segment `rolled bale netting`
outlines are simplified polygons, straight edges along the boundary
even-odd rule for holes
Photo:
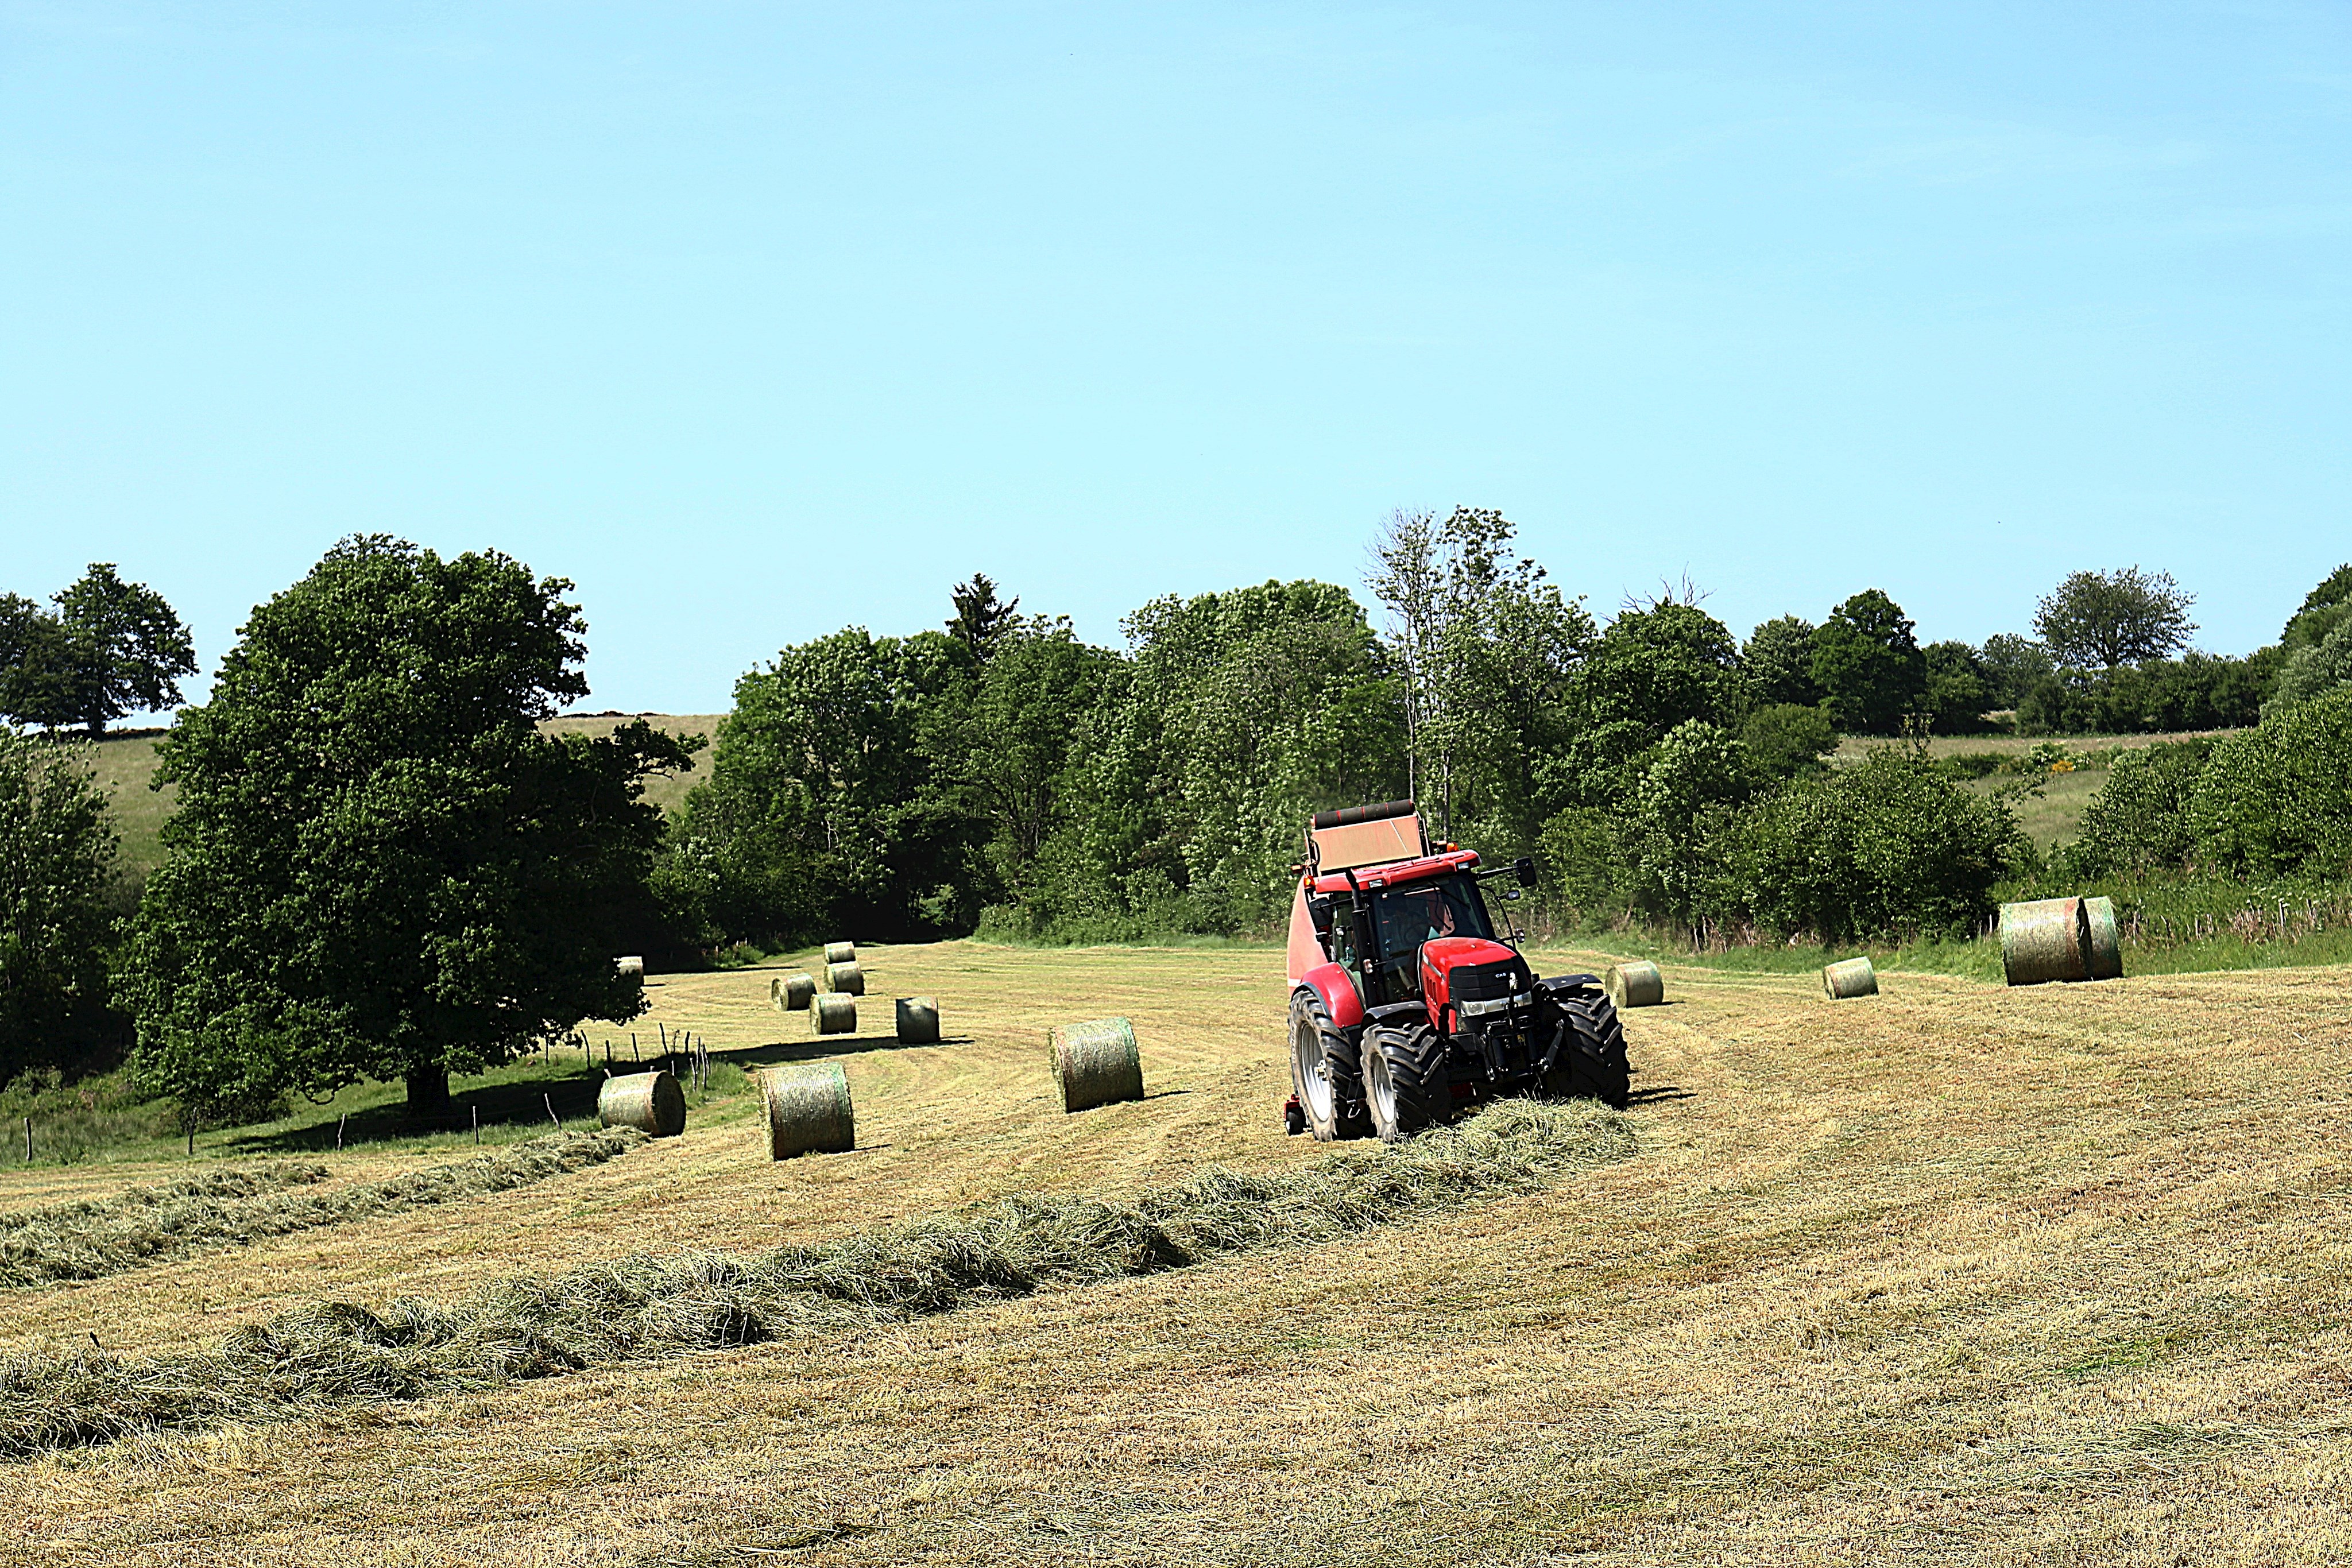
[[[1055,1027],[1050,1035],[1055,1070],[1066,1113],[1073,1113],[1108,1103],[1142,1099],[1143,1085],[1137,1041],[1130,1021],[1123,1017]]]
[[[865,980],[861,967],[855,962],[829,963],[826,967],[827,989],[832,992],[861,997],[865,991]]]
[[[935,998],[920,997],[896,998],[896,1037],[901,1043],[937,1043],[940,1038],[938,1005]]]
[[[856,998],[847,994],[827,993],[814,996],[810,1005],[814,1034],[822,1035],[855,1033],[857,1029]]]
[[[771,990],[772,1001],[778,1010],[807,1010],[815,993],[815,984],[813,977],[805,972],[794,972],[772,978]]]
[[[2085,966],[2089,979],[2097,980],[2120,977],[2123,973],[2119,931],[2113,900],[2100,895],[2083,900],[2086,937]]]
[[[829,964],[853,964],[856,962],[857,955],[854,942],[844,942],[826,943],[824,952],[825,962]]]
[[[678,1081],[666,1070],[611,1077],[600,1087],[597,1110],[600,1125],[629,1127],[656,1138],[682,1134],[687,1120],[687,1104]]]
[[[2090,978],[2088,957],[2089,941],[2083,899],[2061,898],[2002,904],[2000,911],[1999,934],[2005,980],[2011,987]]]
[[[640,956],[627,956],[615,958],[616,971],[623,976],[636,976],[642,977],[645,972],[644,958]]]
[[[1879,995],[1879,989],[1873,962],[1867,956],[1828,964],[1822,971],[1826,992],[1832,1000]]]
[[[804,1153],[845,1153],[855,1149],[854,1113],[844,1070],[837,1061],[782,1065],[762,1071],[759,1075],[772,1159],[782,1160]]]
[[[1655,964],[1646,960],[1610,966],[1604,976],[1604,988],[1612,1002],[1619,1009],[1661,1005],[1664,999],[1662,974]]]

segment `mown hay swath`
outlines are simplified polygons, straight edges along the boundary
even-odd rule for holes
[[[1432,1131],[1402,1146],[1352,1145],[1295,1172],[1256,1176],[1212,1166],[1183,1184],[1119,1199],[1027,1195],[964,1214],[891,1227],[821,1247],[781,1249],[748,1257],[626,1258],[557,1277],[510,1280],[448,1308],[404,1299],[378,1312],[351,1303],[319,1302],[235,1333],[212,1350],[160,1356],[121,1356],[88,1346],[37,1346],[0,1361],[0,1458],[109,1441],[134,1432],[295,1417],[360,1404],[434,1396],[619,1362],[640,1361],[834,1330],[892,1322],[1055,1289],[1177,1269],[1222,1256],[1319,1241],[1507,1195],[1540,1191],[1576,1173],[1631,1157],[1635,1137],[1622,1116],[1596,1105],[1505,1100],[1457,1127]]]
[[[108,1197],[0,1215],[0,1286],[33,1286],[110,1277],[194,1248],[223,1246],[516,1188],[614,1158],[645,1141],[636,1132],[615,1129],[554,1134],[482,1155],[380,1181],[358,1183],[320,1192],[287,1190],[325,1182],[330,1167],[320,1164],[283,1164],[220,1171],[160,1186],[135,1186]]]

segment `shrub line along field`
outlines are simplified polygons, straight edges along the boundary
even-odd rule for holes
[[[739,1563],[782,1552],[806,1563],[1303,1562],[2323,1563],[2352,1554],[2340,1487],[2352,1464],[2352,1250],[2342,1073],[2352,989],[2341,969],[2153,977],[2010,991],[1956,976],[1887,974],[1879,998],[1831,1004],[1814,977],[1668,964],[1668,1005],[1630,1013],[1639,1157],[1594,1166],[1559,1185],[1295,1246],[919,1317],[418,1400],[342,1405],[298,1420],[133,1437],[0,1467],[0,1503],[41,1563]],[[866,951],[878,1015],[891,992],[940,996],[947,1040],[903,1048],[875,1031],[820,1041],[766,1005],[767,970],[660,978],[655,1018],[703,1033],[728,1062],[838,1058],[858,1101],[857,1153],[769,1164],[749,1093],[706,1100],[685,1137],[518,1191],[309,1230],[1,1301],[11,1353],[102,1337],[112,1356],[188,1355],[324,1298],[383,1314],[400,1297],[452,1303],[516,1277],[558,1278],[600,1260],[818,1247],[1027,1194],[1131,1195],[1182,1186],[1208,1166],[1296,1174],[1323,1151],[1282,1135],[1281,955],[1259,949],[1013,949],[966,943]],[[1045,1070],[1047,1023],[1127,1013],[1144,1042],[1147,1099],[1066,1117]],[[1599,967],[1597,955],[1551,952],[1539,968]]]

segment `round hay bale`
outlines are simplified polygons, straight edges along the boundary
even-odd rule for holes
[[[626,1126],[656,1137],[675,1136],[684,1132],[688,1109],[679,1082],[666,1070],[608,1078],[600,1088],[597,1109],[600,1126]]]
[[[1663,977],[1657,965],[1647,961],[1634,961],[1609,967],[1604,977],[1604,988],[1612,1003],[1621,1010],[1628,1008],[1661,1005],[1664,999]]]
[[[2088,943],[2082,899],[2062,898],[2004,904],[2000,907],[1999,936],[2006,983],[2012,987],[2059,981],[2075,981],[2089,978],[2086,960]]]
[[[765,1070],[759,1074],[772,1159],[782,1160],[804,1153],[846,1153],[855,1148],[854,1113],[845,1071],[837,1061],[785,1065]]]
[[[2085,966],[2089,979],[2095,980],[2120,977],[2124,972],[2117,920],[2112,899],[2101,896],[2083,899],[2086,939]]]
[[[1867,956],[1828,964],[1822,971],[1826,992],[1832,1000],[1879,995],[1879,989],[1873,962]]]
[[[1138,1045],[1130,1021],[1124,1018],[1113,1018],[1054,1028],[1050,1034],[1055,1074],[1066,1113],[1073,1113],[1107,1103],[1142,1099],[1143,1086]]]
[[[815,984],[812,976],[805,972],[794,972],[772,978],[771,988],[772,1002],[779,1011],[807,1010],[815,993]]]
[[[828,993],[812,997],[811,1010],[814,1032],[819,1035],[856,1033],[857,1026],[855,997],[846,994]]]
[[[920,997],[896,998],[896,1038],[902,1043],[936,1043],[940,1038],[938,1005],[935,998]]]
[[[824,958],[827,964],[855,964],[857,958],[855,942],[843,941],[825,944]]]
[[[854,996],[862,996],[865,991],[865,980],[861,967],[855,962],[828,963],[826,967],[827,989],[833,992]]]
[[[645,972],[644,958],[640,956],[627,956],[615,958],[617,973],[624,976],[636,976],[642,977]]]

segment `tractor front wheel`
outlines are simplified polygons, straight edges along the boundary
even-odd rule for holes
[[[1558,1062],[1546,1079],[1543,1092],[1554,1098],[1596,1098],[1614,1108],[1624,1109],[1630,1099],[1629,1068],[1622,1023],[1612,1003],[1606,997],[1570,998],[1561,1002],[1570,1027]]]
[[[1292,998],[1289,1019],[1294,1092],[1307,1131],[1318,1141],[1328,1142],[1361,1136],[1364,1132],[1358,1046],[1332,1024],[1321,1002],[1311,990],[1302,989]]]
[[[1375,1134],[1387,1143],[1401,1143],[1440,1121],[1451,1102],[1444,1065],[1444,1042],[1425,1020],[1378,1024],[1367,1031],[1361,1056],[1367,1106]]]

